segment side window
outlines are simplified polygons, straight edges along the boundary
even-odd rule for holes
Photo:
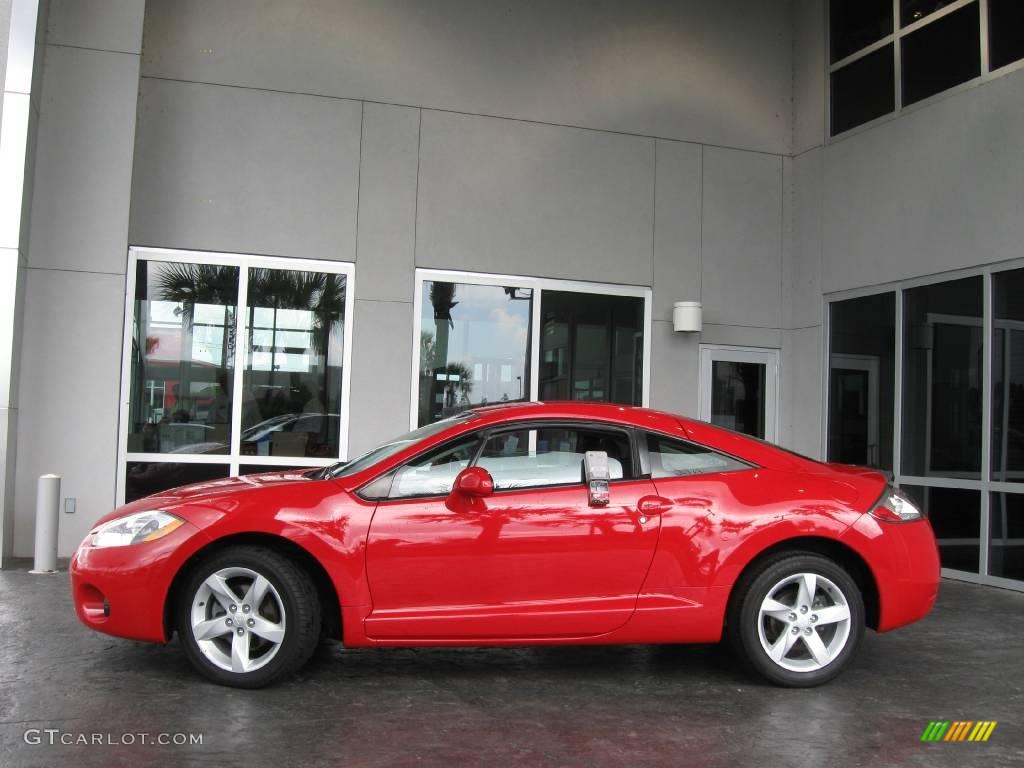
[[[634,477],[631,446],[627,433],[586,427],[546,427],[502,432],[492,435],[485,444],[477,464],[490,473],[498,490],[506,489],[578,484],[583,483],[583,459],[586,451],[603,451],[608,454],[612,480]]]
[[[658,479],[699,475],[740,470],[750,468],[747,464],[703,446],[647,432],[647,439],[652,478]]]
[[[397,499],[424,496],[443,496],[450,493],[456,476],[470,464],[476,454],[480,440],[480,436],[473,436],[457,440],[453,443],[446,443],[412,460],[392,473],[394,478],[387,495],[388,499]]]

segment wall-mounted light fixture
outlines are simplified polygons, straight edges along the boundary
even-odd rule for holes
[[[695,301],[679,301],[674,303],[673,308],[673,327],[675,332],[700,332],[702,329],[702,306],[701,302]]]

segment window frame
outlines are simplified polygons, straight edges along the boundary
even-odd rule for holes
[[[1024,592],[1023,581],[988,574],[988,565],[991,540],[990,513],[993,492],[1024,494],[1024,480],[1015,481],[993,480],[992,475],[993,385],[994,278],[1001,273],[1024,269],[1024,259],[1018,258],[997,263],[825,294],[823,298],[823,340],[822,413],[820,437],[820,455],[827,455],[830,405],[831,314],[830,306],[833,302],[885,293],[895,292],[895,368],[892,395],[894,399],[892,456],[893,464],[891,482],[898,487],[903,485],[980,491],[979,568],[977,572],[964,571],[942,568],[941,574],[945,577]],[[910,475],[903,472],[902,459],[906,292],[914,288],[982,276],[982,434],[980,479],[957,477],[951,471],[935,476]]]
[[[417,268],[415,272],[412,341],[412,359],[410,393],[410,430],[418,427],[419,382],[421,366],[420,347],[420,335],[422,330],[423,286],[426,281],[434,281],[502,287],[513,286],[533,289],[531,313],[528,368],[531,374],[528,397],[523,399],[535,403],[539,398],[539,374],[542,318],[541,314],[542,296],[544,290],[642,298],[644,302],[643,323],[643,357],[641,395],[641,407],[649,407],[650,397],[652,330],[652,291],[650,287],[591,282],[465,271]]]
[[[822,15],[824,39],[822,61],[825,70],[824,85],[824,143],[828,145],[893,120],[903,114],[912,112],[997,78],[1024,68],[1024,59],[1015,60],[995,69],[990,68],[989,0],[958,0],[904,27],[899,26],[900,15],[899,0],[893,0],[893,22],[894,32],[831,64],[830,3],[826,1]],[[902,57],[901,44],[902,38],[941,18],[965,7],[974,2],[979,2],[980,75],[976,77],[908,105],[903,105],[902,80]],[[832,133],[832,73],[857,60],[884,47],[889,44],[894,44],[895,105],[893,111],[834,135]]]
[[[128,250],[124,318],[122,338],[116,489],[116,503],[121,506],[125,499],[128,463],[205,464],[224,464],[229,466],[228,477],[238,475],[240,465],[260,465],[269,471],[328,466],[347,459],[349,436],[353,323],[355,299],[355,265],[350,262],[305,259],[139,246],[131,246]],[[226,454],[184,454],[128,452],[131,392],[131,359],[137,267],[139,261],[179,264],[197,264],[238,267],[239,271],[238,295],[236,304],[235,339],[231,375],[233,392],[242,392],[247,352],[245,341],[248,337],[248,274],[252,268],[324,272],[346,276],[346,292],[343,319],[343,345],[338,455],[324,458],[285,456],[247,456],[240,453],[242,409],[236,401],[232,401],[230,445]]]

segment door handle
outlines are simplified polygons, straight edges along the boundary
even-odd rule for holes
[[[673,506],[671,500],[663,497],[655,496],[647,496],[640,499],[637,506],[640,513],[646,515],[662,514],[670,510]]]

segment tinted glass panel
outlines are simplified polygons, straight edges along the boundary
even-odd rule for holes
[[[457,475],[470,464],[479,449],[480,437],[474,436],[441,446],[406,464],[393,473],[393,479],[388,494],[388,498],[406,498],[420,496],[444,496],[450,493]]]
[[[491,403],[529,399],[530,390],[529,371],[531,327],[532,288],[476,285],[424,280],[422,301],[418,411],[418,424],[422,426],[475,406]]]
[[[989,0],[989,25],[990,69],[994,70],[1024,57],[1024,3],[1019,0]]]
[[[305,471],[312,468],[308,465],[278,466],[251,464],[243,464],[239,466],[238,476],[242,476],[255,474]]]
[[[229,477],[229,464],[211,464],[164,462],[128,462],[126,466],[126,484],[125,499],[127,503],[158,492],[185,485]]]
[[[992,478],[1001,481],[1024,481],[1024,300],[1024,269],[997,273],[993,277],[993,307],[994,313],[992,351],[993,371],[992,394]]]
[[[895,356],[895,292],[834,302],[830,306],[830,343],[828,461],[892,469]]]
[[[903,486],[903,490],[920,504],[930,521],[938,542],[942,567],[969,572],[978,572],[980,547],[980,492],[972,490],[924,487],[920,486]]]
[[[910,289],[905,292],[905,317],[903,403],[902,474],[979,478],[980,474],[981,447],[982,355],[982,277],[974,277]]]
[[[904,106],[911,104],[976,77],[980,75],[979,5],[975,3],[934,21],[902,38],[902,98]]]
[[[647,439],[652,478],[657,479],[672,478],[740,470],[750,468],[746,464],[702,446],[648,432]]]
[[[127,450],[131,453],[227,453],[230,441],[233,361],[239,271],[236,267],[139,261],[137,267],[131,339],[129,420]]]
[[[632,453],[629,440],[625,433],[587,428],[552,428],[528,429],[500,433],[489,438],[484,447],[477,465],[487,470],[492,476],[496,489],[505,489],[583,483],[583,459],[586,451],[604,451],[608,454],[611,479],[633,478]]]
[[[900,26],[904,27],[922,19],[951,4],[955,0],[900,0]]]
[[[582,293],[544,290],[542,294],[542,312],[540,394],[540,400],[577,400],[604,401],[640,406],[642,397],[643,335],[644,299],[635,297],[605,296]]]
[[[247,456],[281,456],[338,457],[344,338],[343,320],[346,297],[346,276],[328,273],[259,268],[250,270],[248,288],[248,322],[244,386],[241,399],[242,419],[241,454]]]
[[[1024,494],[994,493],[991,496],[990,519],[990,534],[989,575],[1024,580]]]
[[[761,438],[765,438],[766,365],[758,363],[712,360],[711,423],[746,434]]]
[[[831,0],[829,7],[830,39],[831,62],[834,63],[875,42],[892,33],[893,29],[893,6],[891,0]]]
[[[893,45],[888,45],[849,64],[831,74],[831,132],[833,136],[891,112],[895,109],[894,57]]]

